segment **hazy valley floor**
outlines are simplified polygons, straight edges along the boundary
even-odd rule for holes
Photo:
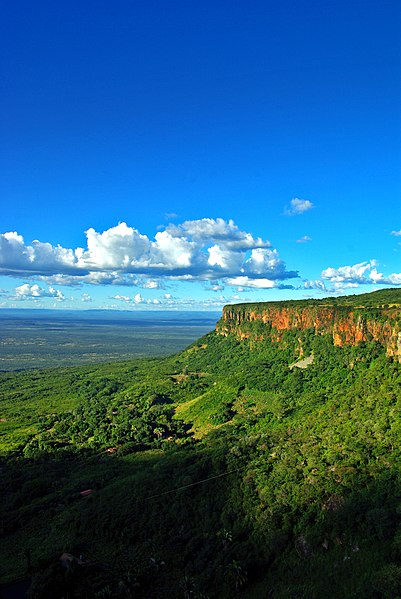
[[[213,329],[220,314],[214,313],[188,312],[128,312],[94,311],[18,310],[2,310],[0,314],[0,370],[9,371],[22,369],[85,364],[123,360],[139,357],[167,355],[183,349],[199,337]]]

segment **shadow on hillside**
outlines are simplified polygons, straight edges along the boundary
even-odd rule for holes
[[[124,455],[104,452],[94,455],[84,451],[60,460],[46,454],[34,460],[17,459],[1,466],[4,485],[2,500],[4,511],[1,521],[3,541],[0,549],[2,578],[10,580],[32,575],[31,598],[120,597],[156,598],[169,597],[264,597],[317,599],[325,595],[333,599],[342,597],[385,598],[401,595],[401,482],[397,472],[383,471],[368,482],[362,474],[355,472],[346,489],[339,487],[337,493],[325,494],[317,488],[315,503],[294,497],[293,504],[264,504],[256,490],[258,474],[250,456],[241,455],[235,460],[227,458],[227,446],[211,435],[207,445],[198,444],[165,452],[154,450]]]
[[[84,571],[98,590],[114,584],[120,575],[132,577],[134,588],[138,583],[134,581],[139,577],[142,587],[151,583],[159,563],[164,562],[161,575],[166,576],[164,555],[174,555],[174,561],[180,560],[181,548],[194,542],[202,544],[202,540],[219,530],[219,520],[228,487],[220,475],[225,469],[224,457],[205,449],[192,448],[178,449],[165,453],[157,449],[125,455],[104,452],[94,455],[83,451],[64,459],[54,459],[50,454],[27,460],[20,458],[2,465],[4,488],[2,500],[3,512],[1,519],[2,535],[6,540],[0,547],[2,579],[16,579],[28,574],[34,575],[34,582],[45,589],[49,579],[71,577],[71,567],[65,573],[59,559],[65,551],[76,557],[85,555],[85,563],[78,565],[73,559],[77,580]],[[49,595],[49,590],[32,596],[62,597],[53,589]],[[86,596],[84,591],[73,591],[71,596]]]

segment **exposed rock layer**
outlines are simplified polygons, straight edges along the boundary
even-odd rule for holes
[[[314,330],[315,334],[330,334],[335,345],[356,345],[363,341],[377,341],[386,348],[387,355],[397,357],[401,361],[401,305],[374,307],[355,307],[320,305],[307,305],[301,301],[299,306],[295,301],[290,307],[284,303],[278,303],[244,304],[224,307],[222,317],[216,328],[217,332],[223,335],[233,334],[240,339],[246,338],[280,340],[284,330]]]

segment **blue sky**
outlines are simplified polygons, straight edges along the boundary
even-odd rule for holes
[[[401,117],[401,5],[398,1],[342,0],[160,2],[115,1],[29,2],[16,0],[3,6],[0,24],[1,87],[0,170],[0,307],[114,308],[119,309],[217,309],[229,302],[299,298],[368,291],[386,286],[401,285]]]

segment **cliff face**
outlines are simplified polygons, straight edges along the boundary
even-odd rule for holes
[[[353,307],[329,305],[305,305],[305,302],[293,302],[289,307],[283,303],[244,304],[224,307],[222,317],[216,328],[217,332],[223,335],[234,334],[238,339],[250,338],[262,340],[267,339],[275,341],[280,341],[283,331],[290,330],[314,330],[315,334],[330,334],[335,345],[356,345],[363,341],[377,341],[385,347],[388,356],[398,357],[401,362],[401,305],[374,307]]]

